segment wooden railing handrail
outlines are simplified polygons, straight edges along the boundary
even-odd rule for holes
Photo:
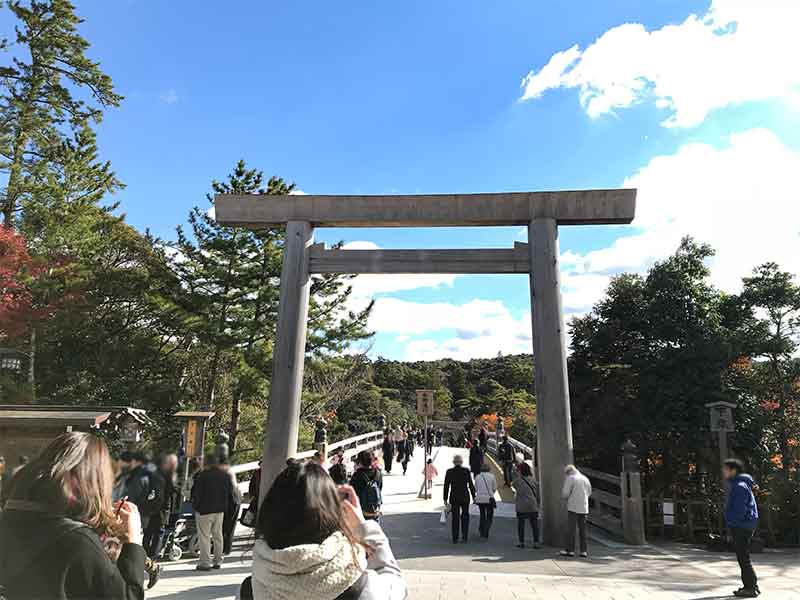
[[[589,468],[581,467],[580,470],[583,474],[590,478],[592,478],[600,480],[619,486],[621,485],[621,477]]]
[[[375,431],[351,437],[329,445],[328,450],[329,452],[344,446],[359,445],[359,442],[384,435],[382,431]],[[236,474],[258,469],[258,461],[251,461],[253,462],[244,463],[230,467],[230,471]],[[314,456],[316,450],[308,450],[296,453],[295,459],[308,459]]]

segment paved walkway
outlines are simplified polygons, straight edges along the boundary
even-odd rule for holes
[[[590,542],[590,559],[564,559],[557,557],[557,549],[516,549],[516,520],[500,516],[495,520],[489,541],[477,537],[477,518],[471,524],[474,535],[470,543],[454,545],[450,542],[449,525],[439,524],[444,473],[451,463],[454,449],[440,448],[435,463],[441,474],[433,490],[433,500],[417,499],[422,479],[422,454],[418,449],[405,477],[400,469],[385,477],[384,491],[385,511],[384,526],[410,586],[410,598],[416,600],[540,600],[714,600],[728,597],[738,583],[738,569],[732,554],[712,554],[684,545],[652,546],[633,548],[596,539]],[[250,572],[248,530],[243,530],[233,555],[227,558],[221,571],[200,574],[194,571],[195,561],[189,560],[166,564],[162,581],[148,594],[147,598],[202,600],[234,598],[239,584]],[[800,552],[766,552],[754,558],[765,600],[800,600]],[[513,510],[501,503],[501,514],[513,515]]]

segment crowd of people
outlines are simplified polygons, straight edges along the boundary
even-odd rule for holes
[[[104,441],[90,433],[63,433],[34,458],[7,475],[1,461],[2,500],[0,504],[0,597],[9,600],[36,598],[75,599],[79,598],[144,599],[146,574],[151,587],[157,580],[165,530],[175,512],[184,510],[177,484],[178,456],[166,453],[153,462],[143,452],[123,452],[114,460]],[[321,455],[307,461],[290,460],[274,481],[259,506],[260,470],[256,471],[249,487],[251,523],[256,533],[251,576],[242,585],[242,597],[275,600],[302,597],[400,600],[407,597],[407,586],[381,525],[383,473],[390,473],[387,457],[363,449],[349,464],[344,452],[336,452],[329,463]],[[224,457],[210,455],[190,469],[191,507],[195,514],[199,544],[199,571],[218,569],[230,548],[242,501],[235,478]],[[469,469],[460,453],[453,456],[453,466],[444,474],[443,499],[451,518],[452,543],[468,542],[471,502],[479,506],[479,536],[489,538],[499,486],[485,457],[487,445],[480,432],[465,436],[464,444],[469,450]],[[758,518],[752,478],[744,473],[740,460],[725,461],[724,474],[729,486],[725,516],[741,570],[743,586],[734,593],[739,597],[757,597],[760,593],[749,550]],[[496,449],[505,481],[515,492],[518,547],[525,547],[526,532],[530,523],[532,548],[538,548],[539,487],[531,467],[520,454],[508,453],[509,440],[504,437]],[[575,556],[576,531],[580,556],[587,557],[586,524],[592,484],[571,464],[565,469],[562,493],[571,534],[562,555]],[[420,439],[419,431],[399,429],[388,431],[383,445],[392,444],[388,455],[407,465]],[[427,488],[438,475],[432,460],[427,460],[422,472]],[[436,431],[428,437],[437,443]]]

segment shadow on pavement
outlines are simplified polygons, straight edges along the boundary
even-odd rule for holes
[[[225,585],[211,585],[195,587],[191,588],[190,593],[186,591],[182,591],[159,596],[159,600],[185,600],[190,595],[192,600],[216,600],[220,598],[235,598],[238,594],[239,588],[239,584],[229,584]]]

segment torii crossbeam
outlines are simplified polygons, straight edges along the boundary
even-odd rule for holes
[[[564,467],[573,461],[573,451],[559,272],[558,225],[627,224],[634,219],[636,190],[630,189],[470,194],[344,196],[322,195],[218,195],[215,199],[215,220],[224,225],[260,228],[285,225],[286,233],[281,279],[278,321],[274,352],[260,498],[264,498],[274,478],[296,452],[302,387],[310,281],[311,273],[529,273],[530,277],[537,414],[538,452],[545,544],[563,544],[567,531],[566,515],[560,496]],[[314,227],[428,227],[451,226],[506,226],[527,225],[529,244],[517,244],[511,249],[433,250],[327,250],[321,245],[313,245]]]

